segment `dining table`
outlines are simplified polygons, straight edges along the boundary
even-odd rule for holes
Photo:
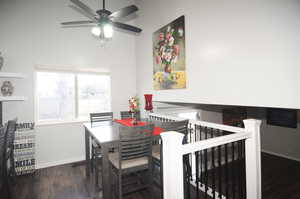
[[[117,147],[120,139],[120,125],[131,127],[144,125],[150,122],[146,119],[142,119],[142,121],[139,121],[137,125],[130,124],[130,119],[126,119],[124,120],[118,120],[108,121],[93,123],[88,122],[83,124],[85,131],[85,142],[86,174],[87,178],[91,179],[90,172],[91,174],[91,137],[99,144],[101,148],[102,160],[102,183],[103,199],[112,199],[112,188],[110,166],[109,157],[109,153],[112,149]],[[158,126],[154,127],[153,135],[157,136],[163,131]],[[94,187],[96,186],[90,185]]]

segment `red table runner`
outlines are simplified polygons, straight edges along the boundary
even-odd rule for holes
[[[114,119],[114,121],[119,123],[125,126],[131,127],[138,126],[143,126],[147,124],[146,122],[139,121],[138,120],[136,125],[135,125],[131,123],[132,121],[132,119],[130,118],[126,119],[121,119],[123,120]],[[155,135],[155,136],[160,134],[161,132],[162,134],[162,129],[159,127],[155,126],[153,131],[153,135]]]

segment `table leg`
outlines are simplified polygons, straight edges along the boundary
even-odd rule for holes
[[[89,131],[85,128],[85,147],[86,163],[86,177],[90,177],[90,162],[91,164],[90,160],[91,162],[90,157],[90,135]]]
[[[110,171],[109,154],[109,147],[105,145],[103,145],[102,147],[101,145],[102,155],[102,176],[103,194],[103,198],[106,199],[111,199],[112,194],[111,191],[111,184]]]

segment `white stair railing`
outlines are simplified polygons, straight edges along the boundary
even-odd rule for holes
[[[184,199],[184,187],[183,183],[184,179],[183,172],[183,155],[188,154],[192,154],[199,151],[243,140],[245,140],[245,149],[246,171],[246,195],[247,199],[261,199],[261,159],[260,130],[261,120],[248,119],[244,121],[245,128],[234,127],[230,126],[200,121],[192,121],[192,124],[195,124],[234,133],[231,134],[195,142],[188,144],[182,144],[183,138],[182,134],[175,132],[166,132],[161,134],[163,145],[162,156],[163,154],[163,166],[164,170],[163,175],[163,183],[164,199]],[[172,117],[155,114],[150,115],[157,117],[162,117],[166,119],[170,119],[176,121],[181,119]]]

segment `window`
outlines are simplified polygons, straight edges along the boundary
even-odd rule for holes
[[[89,117],[89,113],[94,112],[106,112],[111,110],[110,89],[110,76],[108,75],[91,74],[81,73],[53,72],[45,72],[41,71],[37,73],[37,121],[40,122],[50,122],[82,120],[87,120]]]

